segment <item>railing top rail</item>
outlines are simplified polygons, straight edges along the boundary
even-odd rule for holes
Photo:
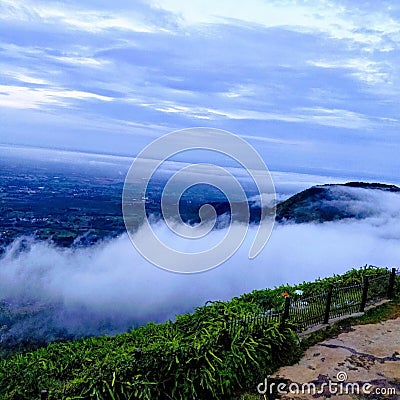
[[[291,298],[291,303],[300,302],[311,302],[318,299],[325,298],[327,294],[327,292],[322,292],[322,293],[315,295],[307,297],[303,297],[295,299]]]
[[[335,292],[340,292],[344,291],[344,292],[348,291],[357,290],[362,290],[363,286],[363,284],[355,284],[357,285],[353,285],[344,287],[334,287],[333,290]]]
[[[390,272],[386,273],[388,274],[383,274],[375,277],[371,277],[369,278],[369,282],[371,282],[381,279],[388,279],[390,275]]]

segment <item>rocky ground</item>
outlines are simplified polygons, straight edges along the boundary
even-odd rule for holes
[[[278,379],[275,384],[282,383],[281,390],[289,393],[280,395],[280,399],[302,399],[339,397],[344,400],[357,398],[366,399],[400,399],[400,318],[374,324],[355,326],[335,337],[315,345],[307,350],[304,356],[298,364],[281,368],[270,380]],[[315,384],[316,390],[310,385],[304,387],[304,393],[302,393],[301,386],[307,384]],[[331,388],[328,387],[331,381]]]

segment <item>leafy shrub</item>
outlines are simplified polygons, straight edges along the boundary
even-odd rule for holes
[[[159,324],[150,323],[131,332],[113,337],[88,338],[84,340],[52,344],[32,352],[17,354],[0,362],[0,398],[7,400],[37,399],[41,389],[48,389],[52,399],[190,399],[230,399],[240,390],[252,388],[280,366],[293,363],[300,357],[301,352],[296,335],[287,325],[284,329],[272,321],[250,327],[238,323],[234,329],[228,329],[231,321],[245,317],[250,313],[261,313],[271,309],[282,310],[284,302],[283,292],[296,296],[295,290],[302,290],[305,297],[321,292],[331,284],[343,287],[360,282],[367,275],[371,277],[387,274],[387,270],[368,267],[358,270],[352,270],[342,275],[293,286],[283,285],[277,288],[256,291],[235,298],[228,302],[215,302],[196,309],[194,313],[177,316],[176,321]]]

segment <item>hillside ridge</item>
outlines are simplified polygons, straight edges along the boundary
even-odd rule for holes
[[[276,221],[285,223],[288,222],[298,223],[323,222],[339,220],[349,218],[361,219],[371,216],[374,211],[370,204],[367,204],[366,196],[356,189],[376,190],[393,193],[400,193],[400,188],[395,185],[384,184],[380,183],[356,182],[349,182],[342,184],[326,184],[313,186],[294,195],[277,205],[276,210]],[[360,203],[365,202],[364,209]]]

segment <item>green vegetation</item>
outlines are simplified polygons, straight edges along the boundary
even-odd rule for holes
[[[169,398],[174,399],[203,398],[231,398],[235,390],[247,388],[245,383],[256,382],[261,378],[261,371],[266,371],[270,373],[280,365],[294,362],[300,354],[296,336],[288,329],[280,331],[278,326],[274,324],[250,333],[243,326],[232,336],[227,337],[223,321],[218,317],[207,322],[198,313],[195,318],[191,316],[181,316],[175,324],[148,325],[129,334],[119,335],[113,338],[93,338],[75,342],[52,344],[45,348],[23,355],[17,355],[3,362],[0,367],[0,396],[4,399],[34,399],[42,388],[49,388],[52,398],[61,399],[71,398],[122,399],[130,398],[139,399]]]
[[[47,347],[23,354],[17,354],[0,362],[0,398],[7,400],[36,399],[42,389],[48,389],[52,399],[230,399],[247,390],[254,389],[254,385],[283,365],[294,363],[299,359],[306,342],[300,343],[290,325],[281,328],[278,322],[268,320],[264,323],[249,325],[235,323],[235,329],[228,329],[232,321],[237,321],[253,313],[264,313],[269,310],[282,311],[284,303],[283,292],[299,297],[299,289],[305,297],[321,293],[332,283],[337,287],[343,287],[361,282],[365,276],[374,277],[387,273],[387,269],[366,268],[350,271],[345,274],[293,286],[284,285],[274,289],[259,290],[233,299],[229,302],[215,302],[195,310],[193,314],[178,316],[175,322],[160,324],[150,323],[129,333],[110,337],[89,338],[78,341],[51,344]],[[400,285],[397,279],[395,294]]]

